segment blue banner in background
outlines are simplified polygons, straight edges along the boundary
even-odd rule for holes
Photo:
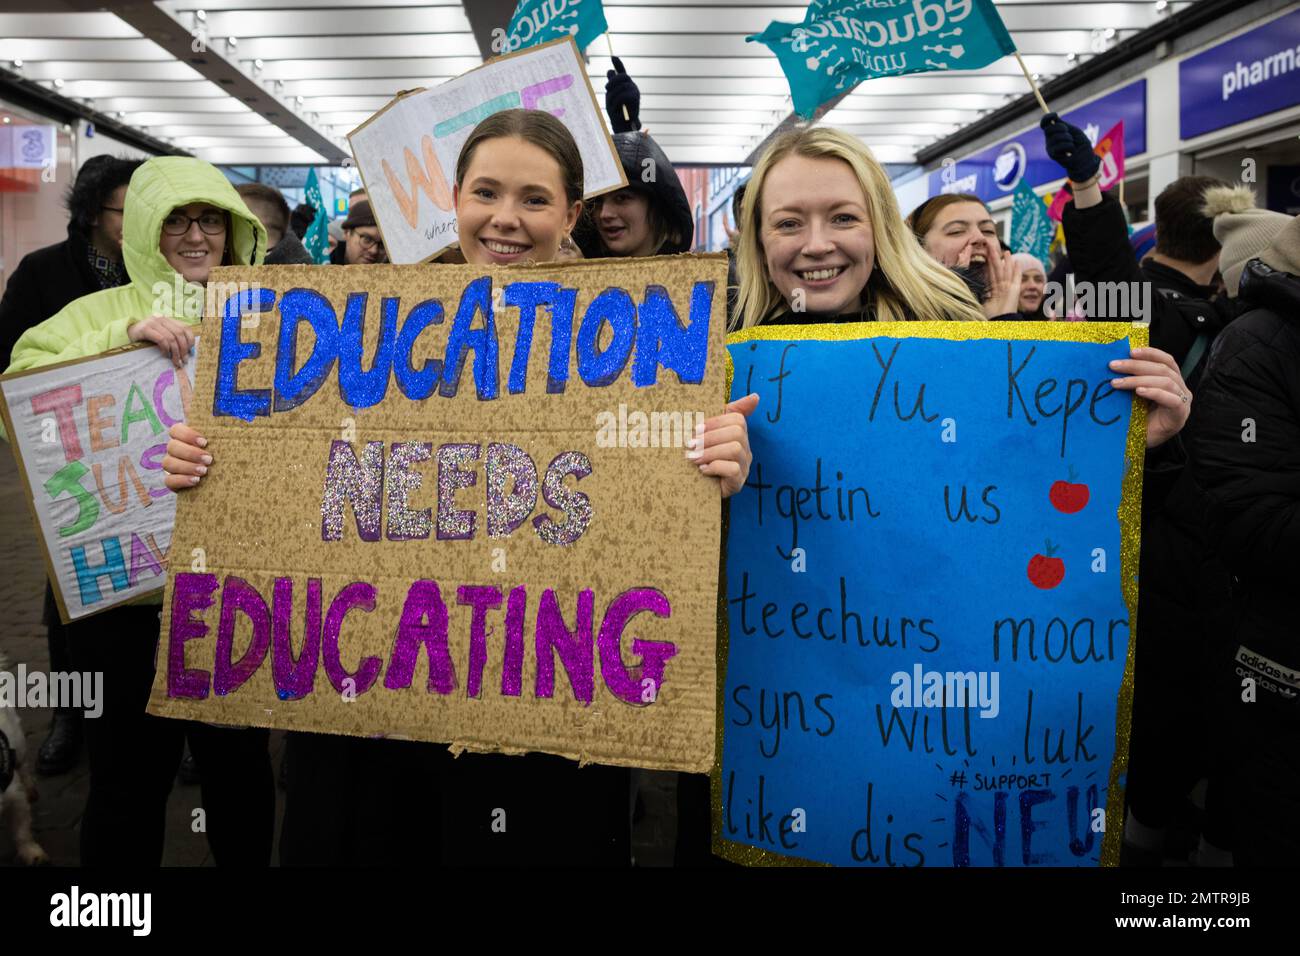
[[[1064,178],[1065,172],[1045,152],[1042,129],[1035,127],[930,173],[928,194],[932,196],[944,192],[974,193],[987,203],[1012,195],[1022,180],[1032,187]],[[1094,140],[1111,129],[1117,122],[1124,121],[1126,157],[1133,157],[1146,152],[1146,102],[1147,82],[1144,78],[1061,115],[1065,120],[1085,130]]]
[[[782,338],[778,329],[732,336],[733,398],[756,390],[762,399],[748,423],[754,459],[746,488],[731,500],[726,554],[729,622],[720,785],[723,839],[787,856],[842,865],[943,866],[1094,866],[1100,859],[1109,776],[1116,753],[1117,702],[1129,647],[1129,617],[1122,586],[1120,504],[1126,461],[1131,401],[1109,387],[1108,361],[1129,355],[1129,342],[998,341],[996,325],[984,340],[879,337],[845,341]]]
[[[493,31],[493,50],[498,53],[509,53],[567,36],[572,36],[581,52],[595,39],[608,29],[601,0],[521,0],[502,36],[500,29]]]
[[[1185,140],[1300,103],[1300,9],[1288,14],[1182,61],[1179,66],[1180,137]]]
[[[875,77],[950,70],[977,70],[1016,50],[992,0],[812,0],[800,24],[773,21],[762,33],[746,37],[748,42],[761,42],[776,55],[789,83],[795,112],[807,120],[820,105],[853,89],[857,84]]]

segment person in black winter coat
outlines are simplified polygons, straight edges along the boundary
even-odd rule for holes
[[[1295,587],[1300,564],[1300,222],[1293,217],[1265,252],[1242,271],[1239,285],[1227,287],[1244,311],[1217,339],[1197,399],[1196,426],[1190,437],[1190,473],[1206,501],[1210,543],[1232,574],[1232,611],[1226,644],[1216,659],[1218,684],[1228,705],[1234,790],[1233,847],[1236,865],[1295,865],[1300,858],[1300,639],[1296,628]]]
[[[1157,247],[1139,266],[1128,239],[1128,226],[1122,207],[1112,195],[1102,193],[1097,184],[1100,164],[1085,133],[1052,113],[1042,119],[1048,155],[1066,170],[1075,198],[1064,207],[1063,221],[1066,243],[1077,283],[1117,282],[1152,285],[1148,316],[1138,315],[1133,307],[1124,315],[1091,314],[1088,318],[1122,320],[1150,318],[1150,345],[1172,354],[1182,369],[1184,379],[1194,391],[1205,353],[1214,336],[1232,319],[1234,309],[1230,301],[1218,295],[1215,283],[1220,247],[1213,234],[1212,221],[1202,210],[1206,190],[1228,184],[1210,177],[1186,176],[1169,185],[1155,200]]]
[[[690,250],[694,238],[694,220],[689,201],[674,168],[655,140],[639,129],[640,92],[618,58],[614,58],[615,69],[608,72],[606,106],[614,132],[613,139],[629,185],[591,200],[574,232],[574,240],[585,258],[632,257],[677,254]]]
[[[65,240],[26,255],[8,278],[0,305],[0,352],[7,367],[15,343],[24,332],[59,312],[68,303],[90,293],[125,284],[128,280],[122,262],[122,221],[125,196],[131,176],[142,162],[103,155],[90,158],[81,168],[66,201],[70,216]]]
[[[1189,843],[1166,847],[1169,835],[1198,826],[1179,826],[1180,818],[1192,818],[1187,796],[1199,779],[1212,775],[1208,744],[1213,728],[1204,686],[1204,657],[1227,600],[1225,577],[1206,552],[1199,506],[1182,477],[1187,458],[1182,438],[1147,456],[1142,495],[1142,544],[1139,561],[1139,595],[1135,639],[1135,684],[1123,860],[1124,865],[1159,865],[1167,850],[1181,857],[1191,848]],[[1128,293],[1121,314],[1108,314],[1104,296],[1095,295],[1087,317],[1094,320],[1150,320],[1150,344],[1172,355],[1192,393],[1197,388],[1213,338],[1232,320],[1236,307],[1215,291],[1221,249],[1203,205],[1207,190],[1227,185],[1209,177],[1183,177],[1164,189],[1155,200],[1157,247],[1139,266],[1130,244],[1124,211],[1116,199],[1098,188],[1100,161],[1083,131],[1050,113],[1041,120],[1048,155],[1067,172],[1074,197],[1063,209],[1063,229],[1078,290],[1114,282]],[[1207,817],[1201,838],[1206,857],[1226,855],[1226,826],[1207,796]]]
[[[8,365],[14,346],[23,333],[61,311],[69,303],[88,294],[129,282],[122,260],[122,228],[125,197],[131,176],[143,161],[100,155],[87,160],[81,167],[65,202],[70,214],[66,240],[26,255],[8,278],[0,304],[0,369]],[[49,734],[38,750],[36,772],[42,776],[62,774],[74,765],[80,752],[82,711],[62,708],[55,713]],[[70,626],[62,624],[52,590],[47,583],[44,608],[51,672],[72,671],[67,645]]]

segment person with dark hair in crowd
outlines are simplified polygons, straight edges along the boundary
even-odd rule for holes
[[[1236,300],[1242,313],[1217,337],[1197,394],[1197,406],[1188,440],[1191,478],[1206,501],[1207,538],[1232,575],[1231,612],[1212,658],[1212,675],[1225,724],[1224,775],[1234,782],[1230,840],[1236,866],[1295,866],[1300,856],[1300,702],[1296,694],[1300,649],[1295,622],[1295,581],[1300,539],[1300,299],[1300,218],[1257,210],[1222,212],[1215,220],[1215,234],[1223,243],[1222,269],[1227,295]],[[1261,251],[1258,245],[1271,234],[1271,242]]]
[[[290,216],[290,231],[298,237],[300,241],[304,239],[308,230],[316,218],[316,208],[308,203],[302,203],[295,207]]]
[[[1223,786],[1215,783],[1210,754],[1213,723],[1203,694],[1205,657],[1228,601],[1226,576],[1217,562],[1207,558],[1202,517],[1204,507],[1185,478],[1186,450],[1181,438],[1147,455],[1142,495],[1142,546],[1140,555],[1133,720],[1127,788],[1123,862],[1128,865],[1159,865],[1167,851],[1182,858],[1195,846],[1199,862],[1208,864],[1228,859]],[[1077,287],[1115,283],[1128,290],[1127,302],[1149,303],[1149,315],[1090,315],[1091,319],[1150,319],[1150,344],[1174,356],[1188,387],[1184,401],[1190,403],[1215,338],[1234,317],[1234,304],[1216,294],[1215,279],[1222,250],[1204,206],[1207,191],[1227,184],[1213,178],[1191,175],[1172,182],[1155,199],[1156,248],[1140,265],[1133,253],[1123,207],[1098,187],[1100,163],[1085,132],[1050,113],[1041,120],[1048,155],[1066,171],[1074,197],[1063,209],[1063,228]],[[1203,824],[1189,796],[1200,779],[1212,778],[1205,797]]]
[[[388,262],[382,235],[379,230],[370,203],[363,198],[351,206],[348,216],[342,224],[345,240],[336,245],[329,258],[331,264],[372,264]]]
[[[0,304],[0,367],[7,366],[15,344],[23,333],[54,315],[72,301],[93,292],[125,284],[129,281],[122,258],[122,234],[125,199],[131,176],[143,161],[99,155],[84,162],[65,201],[70,215],[66,240],[26,255],[9,277]],[[77,761],[82,743],[82,711],[62,707],[53,714],[50,730],[37,755],[36,774],[44,776],[66,773]],[[51,672],[72,671],[68,648],[69,630],[87,625],[63,625],[51,588],[47,582],[43,618],[46,625]]]
[[[278,189],[261,183],[247,183],[236,186],[236,191],[244,200],[245,204],[267,229],[269,247],[264,260],[265,265],[296,264],[313,264],[312,257],[303,246],[301,240],[289,229],[290,213],[287,203]]]
[[[614,130],[613,140],[629,185],[590,201],[573,237],[585,258],[630,257],[675,254],[690,250],[693,239],[694,222],[689,201],[674,168],[656,142],[639,128],[640,92],[619,58],[614,58],[615,69],[607,72],[606,108]]]

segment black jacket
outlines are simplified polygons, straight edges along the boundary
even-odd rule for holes
[[[264,260],[264,264],[269,265],[294,264],[313,264],[313,260],[299,238],[291,231],[286,231],[281,241],[268,251]]]
[[[1172,355],[1181,368],[1199,335],[1206,335],[1205,348],[1195,366],[1184,373],[1184,379],[1194,392],[1214,337],[1230,322],[1236,309],[1228,298],[1215,295],[1214,288],[1198,285],[1181,272],[1151,260],[1139,265],[1129,242],[1127,225],[1121,205],[1107,193],[1099,205],[1080,210],[1071,202],[1064,207],[1063,222],[1066,243],[1077,283],[1151,283],[1150,344]],[[1128,315],[1104,318],[1119,321],[1132,320],[1140,316]]]
[[[1246,269],[1239,297],[1245,312],[1218,337],[1196,403],[1196,427],[1189,441],[1191,475],[1207,503],[1206,522],[1209,542],[1233,576],[1237,639],[1251,651],[1292,668],[1300,668],[1300,630],[1296,622],[1295,597],[1300,567],[1300,277],[1272,271],[1254,261]],[[1278,695],[1260,692],[1257,699],[1279,702]],[[1300,710],[1293,697],[1291,707]]]
[[[1216,336],[1230,323],[1238,310],[1236,304],[1225,296],[1215,296],[1213,288],[1198,285],[1180,271],[1150,260],[1139,266],[1129,242],[1126,219],[1118,202],[1107,193],[1100,204],[1081,210],[1069,202],[1062,213],[1066,240],[1077,283],[1151,283],[1149,344],[1169,353],[1183,369],[1198,337],[1204,336],[1201,355],[1182,375],[1195,397]],[[1143,519],[1142,580],[1163,590],[1184,587],[1189,546],[1199,538],[1198,515],[1201,506],[1187,487],[1179,482],[1186,462],[1185,442],[1195,423],[1195,415],[1180,435],[1147,453],[1142,506]],[[1176,534],[1161,519],[1183,526]]]
[[[23,333],[54,315],[71,302],[85,295],[102,290],[101,286],[89,262],[87,242],[70,230],[67,240],[27,254],[9,276],[0,303],[0,373],[10,364],[13,348]]]

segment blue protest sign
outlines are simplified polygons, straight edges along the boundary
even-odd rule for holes
[[[779,863],[793,858],[843,865],[942,866],[1094,865],[1117,857],[1121,830],[1120,776],[1127,761],[1127,738],[1115,732],[1130,703],[1130,618],[1136,599],[1137,534],[1145,413],[1112,387],[1107,363],[1146,343],[1146,332],[1126,324],[1068,323],[1045,334],[1014,323],[874,323],[849,326],[757,327],[730,336],[734,398],[755,390],[762,398],[748,425],[754,459],[746,486],[730,503],[726,558],[728,615],[720,772],[714,775],[721,808],[714,851],[733,859]]]
[[[1013,200],[1010,245],[1013,253],[1029,253],[1045,263],[1049,260],[1050,247],[1056,228],[1049,215],[1045,204],[1023,180],[1016,189]]]
[[[1180,62],[1179,67],[1180,137],[1185,140],[1300,103],[1300,9],[1294,11]]]
[[[508,53],[567,36],[573,37],[581,52],[596,38],[608,30],[601,0],[521,0],[504,32],[499,29],[493,31],[493,48],[495,52]]]
[[[796,113],[810,119],[818,106],[870,78],[942,70],[975,70],[1016,50],[991,0],[876,0],[868,5],[859,0],[817,0],[809,5],[802,24],[774,21],[760,34],[748,36],[747,41],[766,44],[777,57],[788,80]]]

